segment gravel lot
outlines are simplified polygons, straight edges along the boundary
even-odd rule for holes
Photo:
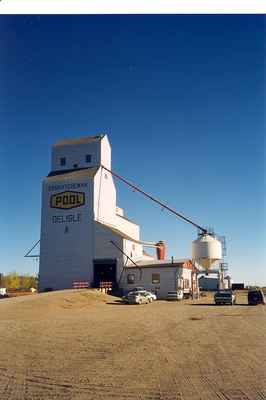
[[[237,295],[237,306],[213,306],[211,297],[203,298],[199,301],[173,302],[159,301],[146,305],[123,305],[116,298],[90,290],[68,291],[40,294],[4,300],[0,300],[0,336],[1,352],[0,375],[0,400],[23,399],[110,400],[188,400],[259,400],[266,399],[266,306],[247,307],[245,296]]]

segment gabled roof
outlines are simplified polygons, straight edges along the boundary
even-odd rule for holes
[[[125,268],[157,268],[174,267],[174,268],[178,267],[182,267],[186,269],[192,269],[192,263],[190,259],[173,259],[173,261],[171,260],[156,260],[152,261],[148,260],[138,261],[136,262],[137,266],[137,267],[134,265],[130,265]]]
[[[53,145],[53,147],[63,146],[64,145],[83,144],[100,141],[105,135],[104,134],[100,134],[102,135],[88,136],[72,139],[64,139],[60,140]]]
[[[93,167],[89,168],[84,168],[76,170],[77,169],[68,170],[64,170],[52,171],[48,176],[46,179],[50,181],[55,181],[59,179],[63,179],[76,178],[86,177],[90,178],[94,177],[97,172],[99,168],[100,167]]]

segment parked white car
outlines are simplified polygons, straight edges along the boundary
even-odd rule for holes
[[[149,303],[150,301],[148,297],[141,292],[130,292],[132,293],[128,293],[128,295],[124,297],[125,302],[126,302],[129,304],[142,304]]]
[[[136,287],[134,288],[127,293],[127,295],[130,294],[138,292],[141,292],[142,294],[146,293],[146,295],[149,295],[153,300],[157,300],[157,298],[156,294],[150,291],[151,290],[146,290],[145,288],[141,287]]]
[[[153,300],[157,300],[157,296],[153,293],[147,290],[143,289],[144,290],[136,290],[135,292],[135,290],[129,293],[139,293],[144,296],[148,297],[151,303]]]
[[[155,294],[151,292],[148,291],[150,290],[144,290],[145,294],[145,296],[146,296],[150,299],[150,303],[151,302],[155,300],[157,300],[157,298],[156,294]]]
[[[130,304],[140,304],[151,303],[152,301],[157,299],[156,295],[148,291],[144,290],[138,291],[134,290],[130,292],[125,296],[123,298],[124,301]]]
[[[151,300],[152,301],[157,300],[157,298],[156,294],[152,293],[154,292],[146,291],[147,295],[150,296]]]

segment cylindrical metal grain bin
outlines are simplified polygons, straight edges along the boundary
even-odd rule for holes
[[[208,234],[204,234],[197,239],[192,242],[192,259],[202,266],[206,270],[210,269],[213,264],[217,261],[222,259],[222,245],[220,241],[213,236]]]

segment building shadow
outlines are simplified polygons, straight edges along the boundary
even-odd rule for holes
[[[189,304],[192,306],[203,306],[214,307],[227,306],[231,306],[228,304],[223,304],[217,305],[213,303],[199,303],[195,304],[195,303],[193,304]],[[241,306],[249,307],[252,306],[246,303],[237,303],[230,307]]]
[[[216,304],[208,303],[194,303],[189,305],[194,306],[207,306],[211,307],[216,306]]]
[[[126,303],[121,300],[117,300],[113,302],[108,302],[105,304],[110,305],[128,305]]]

